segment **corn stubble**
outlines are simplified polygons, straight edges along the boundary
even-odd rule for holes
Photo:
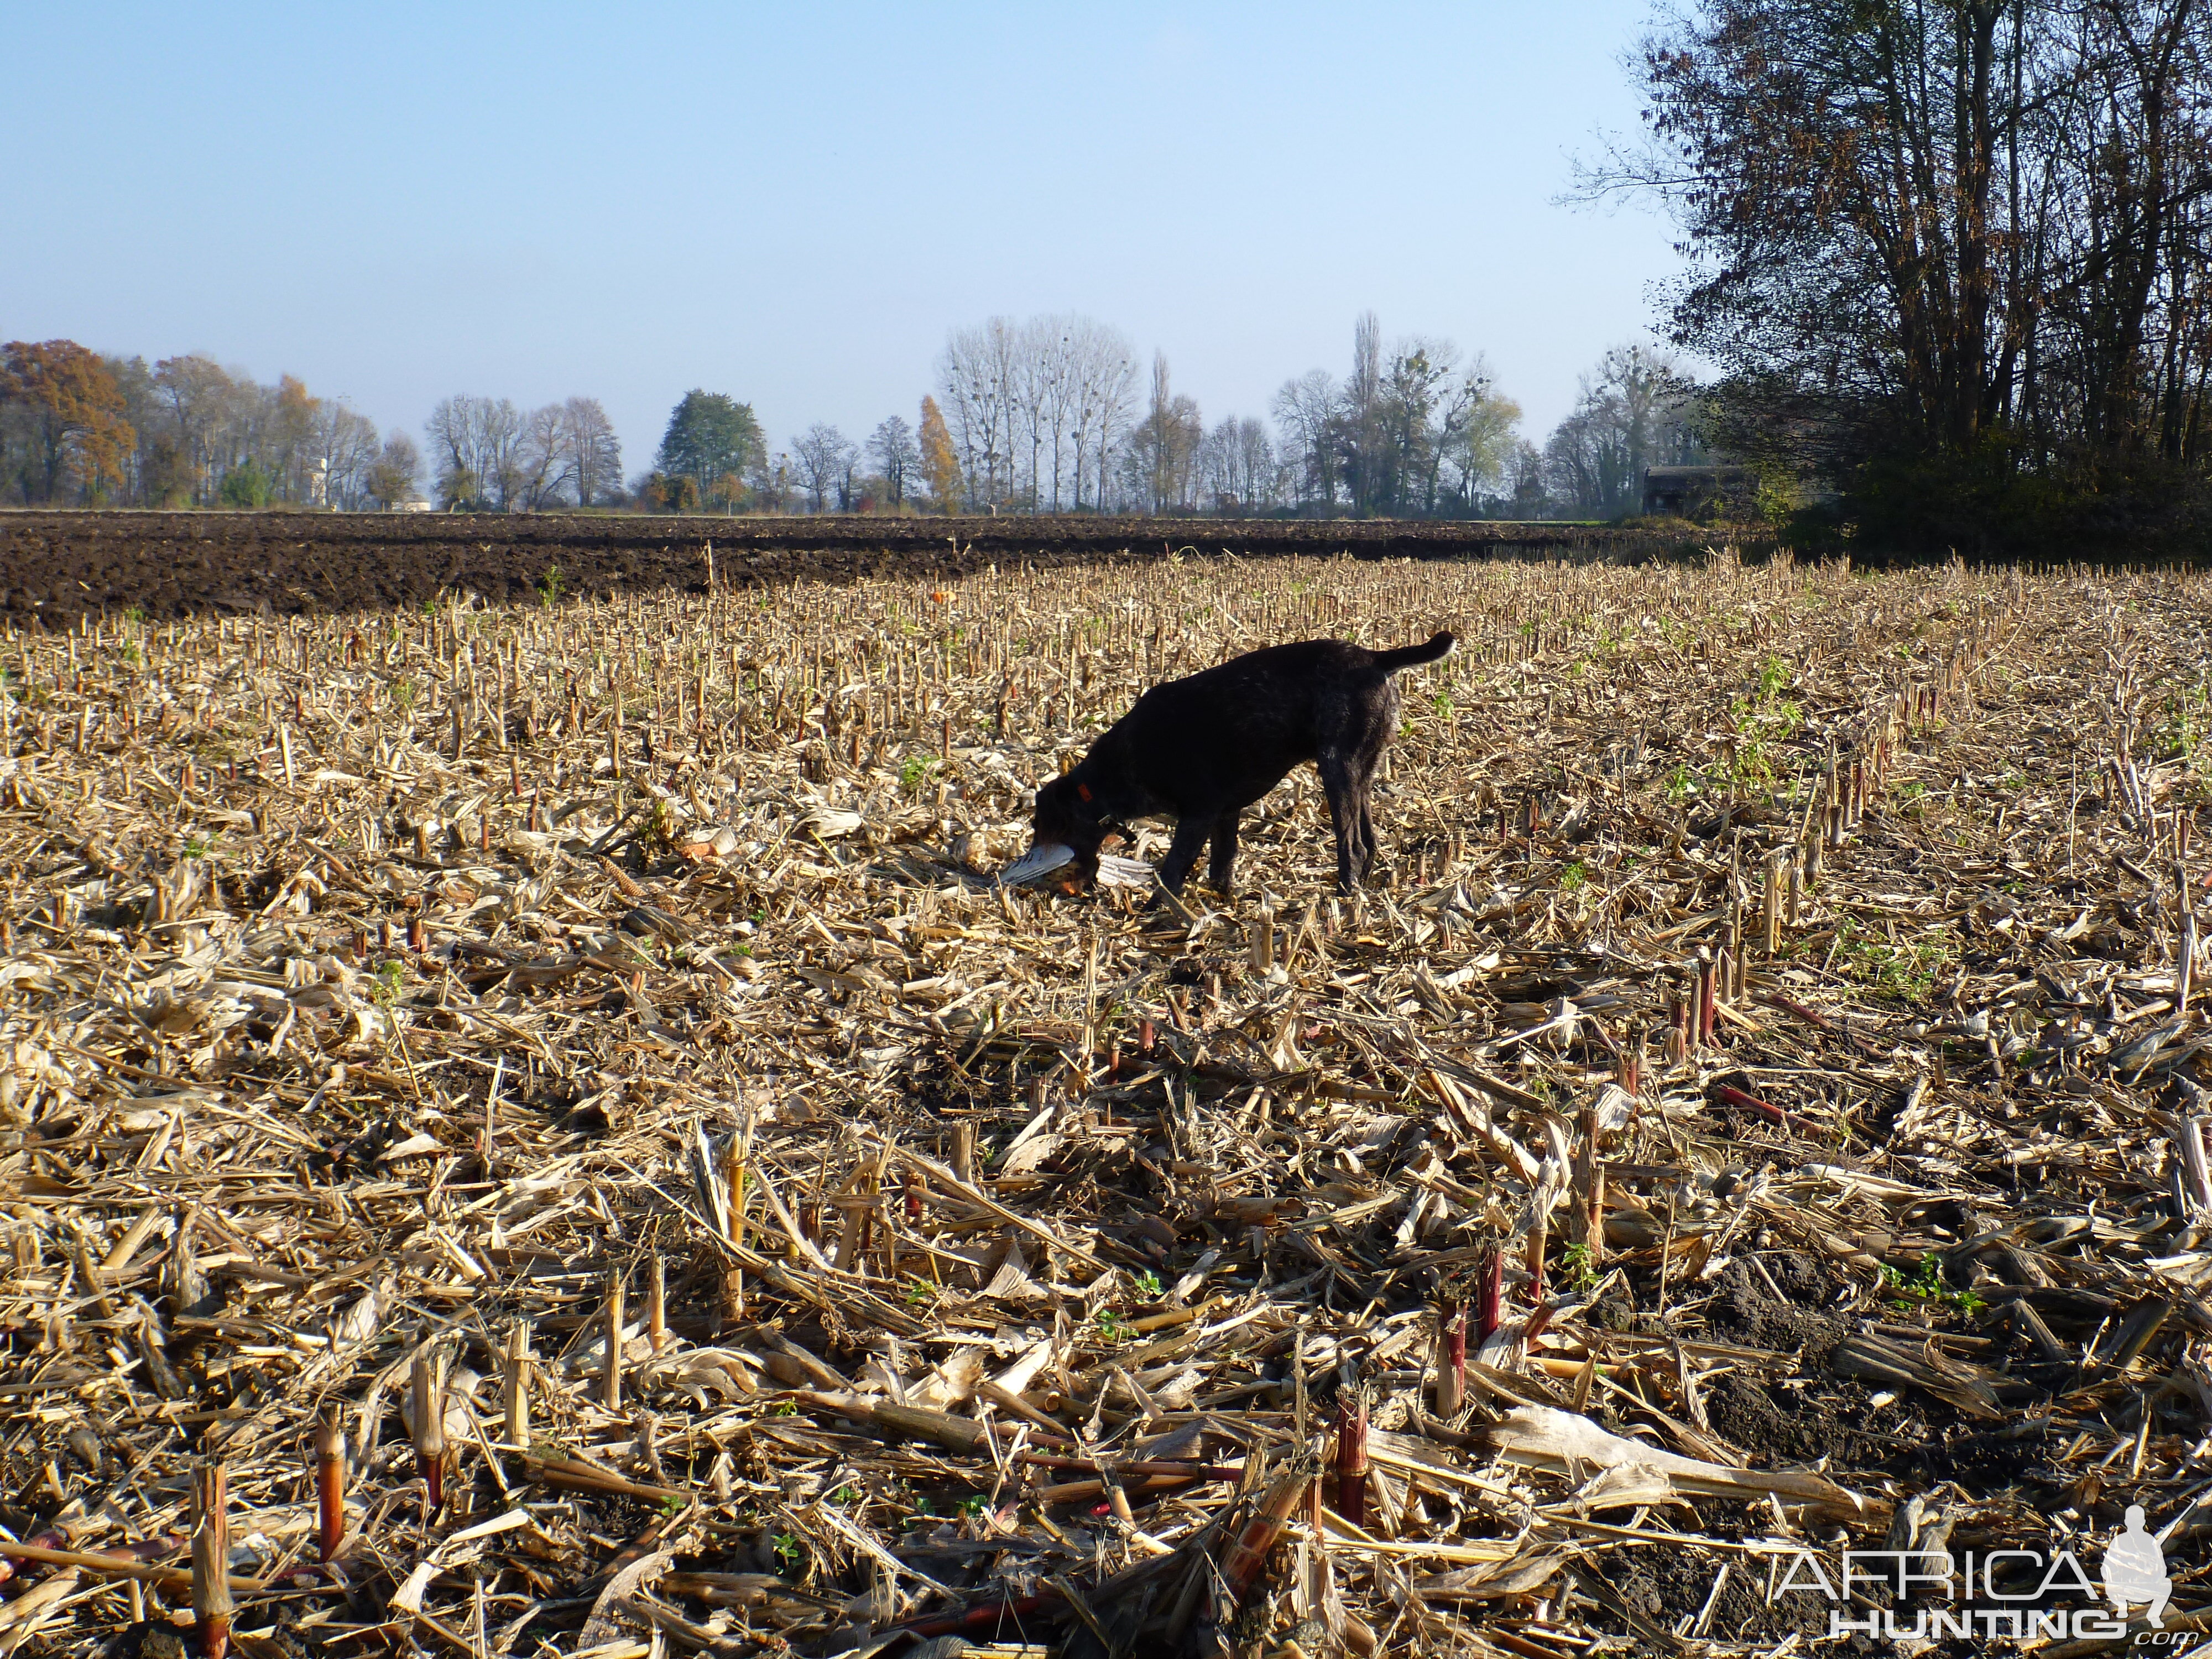
[[[0,1064],[7,1193],[6,1527],[1,1638],[69,1650],[168,1622],[200,1651],[270,1652],[276,1629],[341,1651],[576,1652],[836,1653],[903,1628],[994,1651],[1549,1651],[1786,1637],[1793,1611],[1723,1602],[1723,1577],[1794,1540],[2037,1537],[2061,1491],[2094,1532],[2119,1492],[2182,1480],[2202,1424],[2203,1233],[2212,1216],[2196,990],[2209,586],[2193,575],[1747,566],[1717,554],[1699,568],[1206,560],[490,609],[458,594],[416,612],[98,623],[5,641]],[[988,876],[1026,843],[1023,801],[1152,684],[1268,641],[1331,634],[1385,646],[1454,629],[1461,654],[1413,676],[1377,808],[1389,882],[1341,900],[1311,775],[1271,797],[1244,840],[1242,896],[1003,890]],[[1703,1588],[1684,1609],[1620,1589],[1661,1556]],[[1913,1453],[1944,1438],[2012,1449],[1974,1475]]]

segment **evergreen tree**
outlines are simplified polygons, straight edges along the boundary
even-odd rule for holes
[[[700,497],[719,506],[727,504],[724,479],[743,477],[764,450],[763,434],[750,406],[724,396],[694,389],[675,407],[659,453],[658,465],[664,474],[691,479]]]

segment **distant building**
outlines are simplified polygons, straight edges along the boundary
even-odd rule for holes
[[[1648,467],[1644,473],[1641,510],[1645,516],[1668,515],[1698,518],[1740,516],[1755,511],[1759,481],[1754,468],[1740,465],[1668,465]]]

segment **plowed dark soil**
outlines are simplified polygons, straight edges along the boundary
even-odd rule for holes
[[[320,612],[415,603],[447,591],[469,590],[492,602],[525,599],[551,580],[569,594],[669,587],[704,591],[710,544],[718,580],[742,584],[960,574],[1016,560],[1042,566],[1160,556],[1171,550],[1258,556],[1348,553],[1361,558],[1446,557],[1480,553],[1543,558],[1639,558],[1692,551],[1742,534],[1688,525],[1622,528],[1507,522],[1083,519],[686,518],[636,515],[499,515],[74,512],[0,514],[0,615],[62,623],[86,611],[137,609],[158,618],[223,611]]]

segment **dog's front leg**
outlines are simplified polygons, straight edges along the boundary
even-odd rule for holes
[[[1224,812],[1216,820],[1212,832],[1208,875],[1210,884],[1223,896],[1231,893],[1233,881],[1233,866],[1237,847],[1238,823],[1241,809],[1232,809]]]
[[[1178,819],[1167,854],[1159,868],[1158,878],[1162,884],[1170,893],[1180,893],[1206,844],[1213,824],[1211,819],[1193,817]]]

